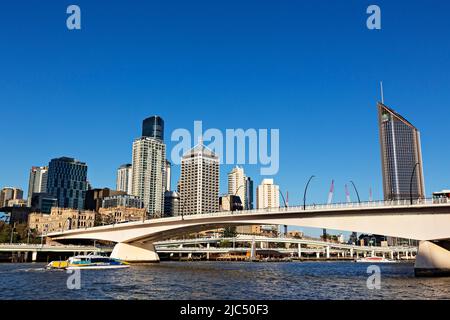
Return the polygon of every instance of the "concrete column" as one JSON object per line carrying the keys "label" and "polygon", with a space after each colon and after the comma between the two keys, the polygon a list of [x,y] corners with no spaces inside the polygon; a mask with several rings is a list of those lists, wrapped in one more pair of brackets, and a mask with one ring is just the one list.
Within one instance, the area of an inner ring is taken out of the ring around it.
{"label": "concrete column", "polygon": [[301,248],[301,243],[298,243],[298,258],[301,258],[302,249]]}
{"label": "concrete column", "polygon": [[207,251],[206,259],[209,261],[210,257],[209,248],[210,250],[210,244],[208,241],[207,246],[208,253]]}
{"label": "concrete column", "polygon": [[327,246],[326,249],[326,258],[329,259],[330,259],[330,246]]}
{"label": "concrete column", "polygon": [[391,250],[390,255],[391,260],[394,260],[394,252],[392,251]]}
{"label": "concrete column", "polygon": [[406,251],[405,252],[406,259],[409,259],[409,253],[410,252]]}
{"label": "concrete column", "polygon": [[33,251],[32,254],[32,262],[36,262],[37,260],[37,251]]}
{"label": "concrete column", "polygon": [[385,252],[383,252],[382,254],[383,260],[385,257]]}
{"label": "concrete column", "polygon": [[372,250],[371,255],[371,257],[374,257],[375,256],[375,252],[376,251]]}
{"label": "concrete column", "polygon": [[359,252],[357,250],[356,255],[356,259],[359,259]]}
{"label": "concrete column", "polygon": [[350,248],[350,255],[353,259],[354,253],[354,252],[353,248]]}
{"label": "concrete column", "polygon": [[320,256],[320,252],[316,252],[316,256],[319,260]]}

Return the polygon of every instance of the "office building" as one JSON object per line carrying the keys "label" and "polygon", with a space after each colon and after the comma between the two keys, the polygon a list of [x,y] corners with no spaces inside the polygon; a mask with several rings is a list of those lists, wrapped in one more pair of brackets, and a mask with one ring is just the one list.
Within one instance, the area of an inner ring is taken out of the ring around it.
{"label": "office building", "polygon": [[178,216],[180,212],[180,197],[178,193],[174,191],[166,191],[164,195],[165,196],[164,201],[164,215],[165,217],[169,217]]}
{"label": "office building", "polygon": [[54,197],[53,197],[46,193],[33,193],[31,200],[31,207],[33,211],[34,212],[45,213],[49,214],[50,213],[52,208],[58,206],[58,199]]}
{"label": "office building", "polygon": [[180,197],[181,211],[184,215],[217,212],[219,208],[219,158],[211,150],[206,148],[201,141],[199,144],[183,155],[181,162],[181,174],[179,186],[180,192]]}
{"label": "office building", "polygon": [[253,204],[254,192],[253,181],[250,177],[246,177],[246,181],[245,179],[246,185],[246,200],[244,209],[246,210],[250,210],[254,209],[254,202]]}
{"label": "office building", "polygon": [[163,141],[164,131],[164,121],[159,117],[152,117],[144,120],[143,127],[143,137],[136,139],[133,144],[132,167],[132,194],[139,197],[143,201],[144,207],[147,211],[150,217],[161,217],[164,213],[164,195],[166,180],[165,181],[166,159],[166,146]]}
{"label": "office building", "polygon": [[126,192],[120,191],[112,190],[108,188],[104,188],[100,189],[96,188],[97,189],[91,189],[86,192],[85,203],[84,209],[86,210],[90,210],[98,212],[98,210],[102,207],[103,203],[103,200],[108,197],[122,195],[126,195]]}
{"label": "office building", "polygon": [[384,200],[408,200],[412,197],[414,199],[421,199],[425,198],[425,189],[423,173],[423,166],[421,149],[420,134],[418,130],[408,121],[398,113],[381,103],[378,103],[378,116],[381,152]]}
{"label": "office building", "polygon": [[33,193],[46,193],[47,188],[48,168],[47,166],[40,166],[42,167],[33,166],[30,171],[29,179],[28,192],[28,196],[27,200],[28,202],[28,206],[31,206],[31,202]]}
{"label": "office building", "polygon": [[102,199],[102,208],[112,208],[116,207],[135,208],[143,208],[143,203],[141,199],[139,197],[131,195],[126,194],[123,194],[119,195],[111,195]]}
{"label": "office building", "polygon": [[13,187],[6,187],[0,190],[0,208],[4,207],[8,207],[8,202],[12,200],[22,200],[23,198],[23,190]]}
{"label": "office building", "polygon": [[153,138],[157,140],[162,141],[164,140],[164,121],[161,117],[157,116],[153,116],[143,120],[142,131],[142,137],[144,137]]}
{"label": "office building", "polygon": [[52,159],[49,164],[48,169],[47,193],[53,197],[58,199],[58,207],[63,208],[84,209],[84,202],[88,186],[87,177],[87,172],[88,168],[86,164],[72,158],[66,157],[62,157],[60,158]]}
{"label": "office building", "polygon": [[131,195],[132,193],[132,165],[130,164],[124,164],[118,168],[117,173],[116,186],[116,190],[126,192],[126,193]]}

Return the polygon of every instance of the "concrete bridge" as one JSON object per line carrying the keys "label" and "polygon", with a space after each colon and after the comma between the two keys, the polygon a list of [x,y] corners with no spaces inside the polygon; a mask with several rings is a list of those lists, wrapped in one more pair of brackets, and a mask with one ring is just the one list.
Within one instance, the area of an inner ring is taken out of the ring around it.
{"label": "concrete bridge", "polygon": [[[250,252],[253,254],[259,250],[266,250],[268,249],[282,253],[287,253],[298,258],[312,255],[318,258],[330,259],[332,255],[339,256],[345,258],[358,258],[361,256],[380,256],[392,259],[405,260],[414,259],[417,254],[417,247],[409,246],[391,246],[387,247],[377,246],[362,246],[340,243],[328,242],[312,239],[300,239],[283,237],[281,238],[274,238],[259,236],[239,235],[235,238],[214,237],[161,241],[154,243],[157,253],[185,254],[206,254],[207,261],[210,254],[234,252]],[[285,248],[269,248],[269,243],[285,244]],[[224,242],[230,243],[228,247],[221,247],[220,244]],[[235,247],[239,244],[251,245],[249,247]]]}
{"label": "concrete bridge", "polygon": [[131,262],[158,262],[159,258],[155,250],[154,242],[196,232],[230,226],[262,224],[267,225],[285,225],[320,228],[346,231],[350,231],[421,240],[415,267],[416,275],[445,275],[450,274],[450,203],[440,204],[429,199],[414,201],[412,205],[409,201],[385,201],[308,206],[306,207],[298,206],[282,208],[189,215],[156,219],[90,228],[64,231],[48,234],[50,238],[56,241],[76,239],[89,239],[117,242],[111,255],[112,257]]}
{"label": "concrete bridge", "polygon": [[0,252],[8,252],[21,258],[25,261],[29,261],[29,256],[31,253],[31,261],[33,262],[37,261],[38,253],[70,253],[74,255],[80,254],[95,253],[108,253],[112,252],[112,248],[105,247],[89,246],[65,245],[29,244],[16,243],[12,244],[8,244],[0,244]]}

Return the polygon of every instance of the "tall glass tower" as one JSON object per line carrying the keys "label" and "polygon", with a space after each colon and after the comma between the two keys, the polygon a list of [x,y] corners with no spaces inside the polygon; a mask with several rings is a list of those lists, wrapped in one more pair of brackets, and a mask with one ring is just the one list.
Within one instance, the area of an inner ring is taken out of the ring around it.
{"label": "tall glass tower", "polygon": [[425,194],[420,137],[420,132],[409,122],[399,114],[382,103],[378,103],[378,114],[381,152],[384,200],[404,200],[424,198]]}
{"label": "tall glass tower", "polygon": [[142,133],[142,137],[147,137],[156,139],[162,141],[164,140],[164,121],[161,117],[157,116],[152,116],[143,120]]}
{"label": "tall glass tower", "polygon": [[84,204],[86,193],[88,187],[87,176],[87,164],[71,158],[65,157],[60,158],[52,159],[49,164],[48,168],[47,189],[47,193],[58,200],[58,206],[62,208],[71,208],[80,210],[84,208]]}

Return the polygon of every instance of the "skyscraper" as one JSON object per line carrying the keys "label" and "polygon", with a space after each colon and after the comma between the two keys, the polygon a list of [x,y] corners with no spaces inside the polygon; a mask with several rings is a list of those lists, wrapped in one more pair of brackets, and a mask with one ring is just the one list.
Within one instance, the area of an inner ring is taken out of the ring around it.
{"label": "skyscraper", "polygon": [[164,121],[161,117],[157,116],[154,116],[147,118],[143,121],[142,132],[142,137],[147,137],[156,139],[162,141],[164,140]]}
{"label": "skyscraper", "polygon": [[237,196],[240,198],[242,206],[246,209],[248,207],[247,200],[247,194],[246,189],[247,185],[246,180],[247,180],[243,168],[236,166],[228,175],[228,194],[233,196]]}
{"label": "skyscraper", "polygon": [[148,213],[151,217],[159,217],[163,216],[164,210],[165,175],[166,163],[166,147],[163,141],[164,131],[164,121],[159,117],[155,116],[144,120],[143,125],[143,136],[135,140],[133,144],[132,177],[132,194],[141,198]]}
{"label": "skyscraper", "polygon": [[4,187],[0,192],[0,208],[8,206],[8,202],[12,200],[22,200],[23,198],[23,192],[21,189],[12,187]]}
{"label": "skyscraper", "polygon": [[247,210],[252,210],[254,207],[253,200],[254,194],[254,190],[253,181],[250,177],[246,177],[246,201],[244,209]]}
{"label": "skyscraper", "polygon": [[280,208],[279,201],[279,186],[274,184],[273,179],[264,179],[261,183],[257,188],[257,209],[275,208]]}
{"label": "skyscraper", "polygon": [[381,153],[384,200],[397,200],[412,199],[425,198],[425,191],[420,136],[419,131],[409,122],[399,114],[382,103],[378,103],[378,113]]}
{"label": "skyscraper", "polygon": [[116,187],[117,191],[121,191],[125,192],[130,195],[132,194],[132,165],[130,164],[124,164],[118,168],[117,172]]}
{"label": "skyscraper", "polygon": [[207,148],[200,142],[199,144],[182,156],[181,165],[181,174],[179,186],[180,192],[180,211],[184,214],[199,214],[219,211],[219,159],[211,150]]}
{"label": "skyscraper", "polygon": [[86,192],[88,187],[87,176],[87,172],[88,168],[86,164],[72,158],[64,157],[52,159],[49,163],[48,170],[47,193],[51,196],[58,199],[58,206],[61,208],[69,208],[82,210],[84,207],[84,203]]}
{"label": "skyscraper", "polygon": [[48,167],[46,166],[39,167],[33,166],[30,171],[29,180],[28,192],[28,196],[27,200],[28,202],[28,206],[31,206],[31,202],[33,194],[34,193],[46,193],[47,189]]}
{"label": "skyscraper", "polygon": [[165,161],[165,191],[171,191],[171,165],[170,161],[166,160]]}

